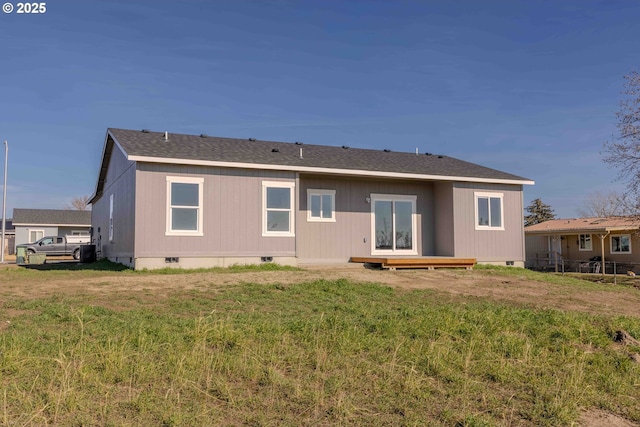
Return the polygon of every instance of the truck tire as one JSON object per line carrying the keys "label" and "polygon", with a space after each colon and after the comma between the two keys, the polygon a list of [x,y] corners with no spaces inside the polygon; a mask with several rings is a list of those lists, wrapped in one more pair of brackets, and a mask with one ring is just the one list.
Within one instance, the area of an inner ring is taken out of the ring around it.
{"label": "truck tire", "polygon": [[36,254],[34,253],[36,252],[32,249],[27,249],[27,251],[26,251],[28,255]]}
{"label": "truck tire", "polygon": [[73,256],[74,260],[79,260],[80,258],[80,250],[79,248],[75,250],[74,249]]}

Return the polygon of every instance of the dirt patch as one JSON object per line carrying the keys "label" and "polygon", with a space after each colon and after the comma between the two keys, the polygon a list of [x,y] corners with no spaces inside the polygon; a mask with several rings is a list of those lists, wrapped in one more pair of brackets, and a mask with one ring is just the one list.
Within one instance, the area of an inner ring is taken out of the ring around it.
{"label": "dirt patch", "polygon": [[599,410],[590,410],[582,413],[578,422],[578,425],[582,427],[637,427],[638,425],[618,416]]}
{"label": "dirt patch", "polygon": [[216,287],[243,283],[292,284],[323,279],[332,280],[343,278],[358,282],[376,282],[402,290],[425,289],[453,296],[473,297],[536,307],[579,311],[597,314],[640,316],[640,290],[630,287],[610,286],[610,288],[582,286],[573,287],[531,280],[524,277],[499,275],[486,270],[398,270],[394,271],[365,269],[360,265],[342,265],[327,267],[312,267],[299,271],[215,272],[174,275],[151,274],[131,275],[106,272],[83,278],[56,277],[47,279],[46,283],[35,277],[25,278],[19,282],[4,283],[0,274],[0,296],[17,296],[23,298],[37,298],[65,294],[75,295],[86,293],[104,295],[107,300],[112,293],[151,293],[157,297],[181,290],[204,289],[211,290]]}

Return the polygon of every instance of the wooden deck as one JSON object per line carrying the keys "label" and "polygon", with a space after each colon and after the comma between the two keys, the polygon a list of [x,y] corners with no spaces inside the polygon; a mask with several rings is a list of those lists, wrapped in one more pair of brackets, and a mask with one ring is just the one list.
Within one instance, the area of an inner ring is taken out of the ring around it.
{"label": "wooden deck", "polygon": [[350,262],[355,263],[360,263],[379,264],[384,269],[410,268],[419,269],[419,268],[432,270],[436,268],[464,268],[470,271],[476,263],[476,258],[470,258],[436,257],[404,257],[351,257]]}

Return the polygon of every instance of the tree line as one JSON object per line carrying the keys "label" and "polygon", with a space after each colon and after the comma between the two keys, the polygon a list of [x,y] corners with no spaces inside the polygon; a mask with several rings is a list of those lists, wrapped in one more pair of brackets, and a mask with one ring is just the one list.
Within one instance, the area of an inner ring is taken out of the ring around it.
{"label": "tree line", "polygon": [[[640,75],[636,70],[624,76],[623,97],[619,104],[619,109],[616,113],[616,132],[609,140],[604,143],[603,152],[603,161],[615,170],[617,178],[625,183],[626,188],[625,192],[594,192],[587,195],[582,207],[577,210],[580,217],[640,216]],[[525,209],[527,213],[524,218],[525,226],[539,223],[555,218],[555,214],[550,205],[543,203],[541,199],[537,197]]]}

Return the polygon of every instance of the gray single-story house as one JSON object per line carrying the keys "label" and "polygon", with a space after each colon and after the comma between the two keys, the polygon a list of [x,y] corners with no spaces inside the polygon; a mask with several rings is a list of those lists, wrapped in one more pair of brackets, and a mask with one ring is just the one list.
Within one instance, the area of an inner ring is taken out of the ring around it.
{"label": "gray single-story house", "polygon": [[98,256],[136,268],[225,266],[237,263],[256,263],[271,261],[289,265],[348,262],[351,257],[376,256],[431,257],[474,257],[481,263],[524,266],[523,185],[533,185],[531,180],[446,156],[428,153],[412,153],[342,147],[227,138],[108,128],[95,193],[91,198],[93,238]]}
{"label": "gray single-story house", "polygon": [[91,211],[66,210],[44,209],[35,209],[13,208],[13,225],[15,229],[15,245],[34,242],[45,236],[86,235],[90,234],[91,222]]}

